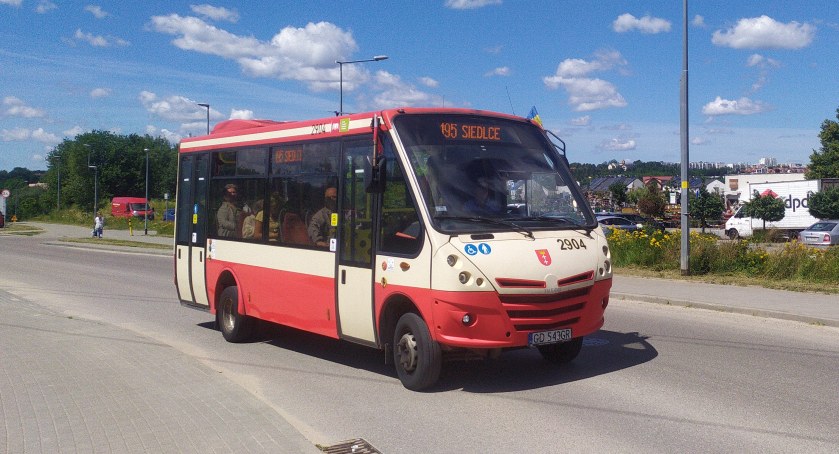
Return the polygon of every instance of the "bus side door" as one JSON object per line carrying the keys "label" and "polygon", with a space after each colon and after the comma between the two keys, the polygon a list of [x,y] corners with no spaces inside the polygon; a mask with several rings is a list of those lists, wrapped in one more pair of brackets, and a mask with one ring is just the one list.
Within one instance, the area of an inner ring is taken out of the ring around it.
{"label": "bus side door", "polygon": [[207,293],[205,268],[206,256],[206,228],[208,221],[206,217],[209,159],[209,154],[197,154],[181,155],[180,162],[178,188],[176,207],[176,250],[175,254],[176,282],[181,302],[201,308],[210,308]]}
{"label": "bus side door", "polygon": [[344,144],[340,184],[339,189],[341,199],[338,232],[337,305],[339,336],[359,343],[374,346],[376,337],[374,320],[373,279],[372,260],[374,223],[377,195],[367,193],[365,186],[365,172],[369,172],[369,167],[366,163],[371,153],[371,139],[347,142]]}

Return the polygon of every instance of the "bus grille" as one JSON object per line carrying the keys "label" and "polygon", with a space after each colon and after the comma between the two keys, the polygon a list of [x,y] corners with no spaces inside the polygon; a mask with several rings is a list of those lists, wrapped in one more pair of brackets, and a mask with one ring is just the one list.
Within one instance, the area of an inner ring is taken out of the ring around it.
{"label": "bus grille", "polygon": [[587,298],[592,287],[588,287],[550,295],[500,295],[502,304],[517,331],[535,331],[553,329],[570,326],[578,322],[587,303]]}

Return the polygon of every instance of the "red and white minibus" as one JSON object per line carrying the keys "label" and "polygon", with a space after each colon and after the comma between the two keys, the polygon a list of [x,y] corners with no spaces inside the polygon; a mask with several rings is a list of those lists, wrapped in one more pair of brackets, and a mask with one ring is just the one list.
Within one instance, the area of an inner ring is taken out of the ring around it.
{"label": "red and white minibus", "polygon": [[255,318],[384,350],[386,361],[393,361],[402,384],[415,391],[436,383],[447,354],[468,351],[486,357],[514,348],[537,348],[546,360],[561,363],[573,360],[581,350],[582,339],[602,327],[612,281],[610,250],[594,216],[571,175],[562,142],[530,120],[505,114],[463,109],[403,108],[305,121],[230,120],[221,123],[207,136],[184,139],[180,145],[176,225],[175,281],[182,304],[210,311],[228,342],[247,340]]}

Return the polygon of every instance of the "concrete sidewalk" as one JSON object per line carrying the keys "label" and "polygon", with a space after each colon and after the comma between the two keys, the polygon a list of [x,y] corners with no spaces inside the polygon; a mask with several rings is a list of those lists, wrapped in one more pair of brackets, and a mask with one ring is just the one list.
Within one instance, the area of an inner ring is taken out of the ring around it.
{"label": "concrete sidewalk", "polygon": [[116,326],[59,314],[0,290],[0,414],[0,451],[13,453],[38,452],[153,452],[157,453],[256,452],[321,452],[272,408],[203,363],[171,347]]}
{"label": "concrete sidewalk", "polygon": [[799,292],[776,290],[753,286],[744,287],[731,285],[720,285],[689,281],[623,276],[618,273],[613,280],[612,298],[694,307],[812,323],[839,327],[839,294],[832,295],[808,292]]}

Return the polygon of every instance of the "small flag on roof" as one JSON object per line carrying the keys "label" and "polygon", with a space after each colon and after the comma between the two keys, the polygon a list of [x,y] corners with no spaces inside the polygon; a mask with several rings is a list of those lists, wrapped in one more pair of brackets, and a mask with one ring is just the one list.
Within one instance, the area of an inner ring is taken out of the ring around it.
{"label": "small flag on roof", "polygon": [[535,106],[534,105],[531,109],[527,119],[534,121],[536,123],[541,127],[543,126],[542,123],[541,119],[539,115]]}

